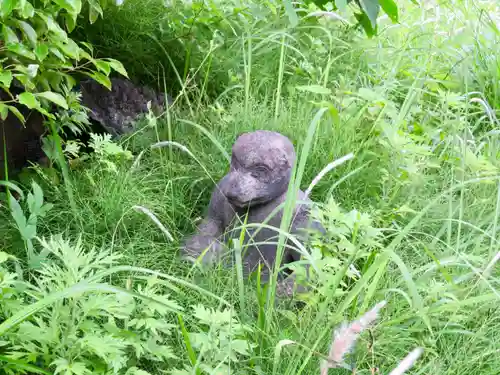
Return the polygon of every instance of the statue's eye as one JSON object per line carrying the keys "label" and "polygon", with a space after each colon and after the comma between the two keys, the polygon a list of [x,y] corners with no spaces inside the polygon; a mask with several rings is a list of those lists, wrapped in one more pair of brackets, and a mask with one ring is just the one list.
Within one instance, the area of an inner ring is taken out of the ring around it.
{"label": "statue's eye", "polygon": [[269,172],[269,168],[267,166],[263,165],[259,165],[261,164],[255,166],[254,170],[260,173],[265,173]]}
{"label": "statue's eye", "polygon": [[240,164],[236,157],[233,155],[231,158],[231,167],[236,169],[240,167]]}
{"label": "statue's eye", "polygon": [[269,168],[267,166],[263,165],[257,165],[252,168],[252,176],[256,177],[261,177],[269,172]]}

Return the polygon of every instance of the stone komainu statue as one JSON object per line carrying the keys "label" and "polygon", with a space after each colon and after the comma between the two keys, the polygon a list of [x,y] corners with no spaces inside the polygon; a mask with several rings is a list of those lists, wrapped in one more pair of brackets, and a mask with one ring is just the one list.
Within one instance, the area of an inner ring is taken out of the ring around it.
{"label": "stone komainu statue", "polygon": [[[222,178],[213,191],[206,216],[195,234],[186,240],[182,249],[183,257],[191,259],[197,258],[207,249],[202,259],[204,264],[210,264],[224,257],[226,253],[226,243],[229,238],[239,238],[240,231],[229,233],[234,224],[241,224],[247,214],[247,224],[261,223],[281,204],[285,202],[287,191],[296,157],[293,145],[289,139],[283,135],[272,131],[259,130],[254,132],[246,133],[239,136],[232,148],[232,158],[229,173]],[[273,229],[261,227],[256,234],[256,228],[248,229],[245,238],[246,243],[244,248],[243,267],[246,275],[255,270],[260,262],[263,266],[260,280],[264,282],[269,281],[269,273],[275,262],[278,238],[278,232]],[[324,232],[322,225],[310,219],[308,206],[300,201],[311,202],[299,189],[290,232],[305,240],[307,229],[314,229]],[[294,275],[287,277],[281,275],[277,291],[278,295],[291,295],[295,285]],[[300,259],[300,254],[290,241],[287,241],[282,264],[286,264]],[[275,228],[280,228],[283,210],[282,208],[266,224]]]}

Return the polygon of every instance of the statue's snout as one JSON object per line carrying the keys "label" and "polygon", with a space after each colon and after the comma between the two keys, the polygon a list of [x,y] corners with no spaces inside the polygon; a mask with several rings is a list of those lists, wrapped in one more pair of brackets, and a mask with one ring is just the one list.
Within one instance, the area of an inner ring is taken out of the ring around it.
{"label": "statue's snout", "polygon": [[252,198],[252,187],[251,181],[249,181],[248,177],[237,171],[232,171],[225,176],[221,182],[220,187],[221,191],[231,204],[241,207],[247,204]]}
{"label": "statue's snout", "polygon": [[220,187],[222,192],[225,196],[230,202],[237,201],[241,197],[242,193],[241,185],[239,181],[239,173],[235,172],[230,172],[225,176],[221,182]]}

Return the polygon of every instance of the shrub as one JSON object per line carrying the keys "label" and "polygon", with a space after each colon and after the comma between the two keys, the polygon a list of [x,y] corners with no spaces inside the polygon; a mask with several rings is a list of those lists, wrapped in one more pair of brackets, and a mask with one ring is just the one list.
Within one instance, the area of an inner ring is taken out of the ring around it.
{"label": "shrub", "polygon": [[[110,88],[109,74],[113,71],[128,76],[120,61],[108,58],[94,58],[92,46],[84,41],[80,42],[71,38],[70,34],[81,19],[83,10],[87,11],[90,22],[95,22],[97,18],[103,14],[103,8],[109,3],[105,0],[76,0],[49,2],[32,2],[25,0],[3,0],[0,10],[3,40],[0,44],[0,88],[5,91],[10,99],[0,102],[0,119],[5,120],[10,112],[24,122],[24,117],[14,104],[17,103],[38,111],[45,115],[48,120],[59,127],[81,125],[86,119],[84,112],[80,110],[71,89],[75,86],[78,76],[88,76]],[[54,105],[58,108],[55,112],[50,109]],[[73,114],[66,113],[72,108]]]}
{"label": "shrub", "polygon": [[398,22],[399,16],[398,7],[395,0],[323,0],[306,0],[306,2],[315,4],[322,9],[339,11],[346,14],[348,7],[354,15],[358,23],[358,24],[362,26],[366,34],[371,37],[377,34],[377,19],[382,9],[385,12],[393,22]]}
{"label": "shrub", "polygon": [[[133,292],[130,283],[125,280],[126,287],[122,289],[103,284],[104,280],[102,273],[119,260],[120,256],[112,254],[107,250],[95,250],[85,251],[79,239],[74,245],[58,236],[45,240],[40,240],[41,247],[48,253],[48,259],[33,276],[34,282],[21,282],[16,276],[3,270],[3,296],[0,300],[0,309],[5,320],[30,305],[45,304],[32,318],[25,319],[3,336],[9,343],[3,342],[3,355],[6,361],[13,360],[12,368],[18,366],[15,361],[38,366],[45,369],[53,369],[54,373],[73,374],[105,374],[109,372],[132,374],[141,360],[162,361],[177,358],[167,342],[175,326],[169,323],[168,314],[183,310],[165,294],[165,288],[152,277],[143,282],[138,282],[136,288],[137,292]],[[67,299],[53,298],[58,294],[66,295]],[[12,293],[5,299],[5,287]],[[134,300],[134,293],[143,297],[137,301]]]}

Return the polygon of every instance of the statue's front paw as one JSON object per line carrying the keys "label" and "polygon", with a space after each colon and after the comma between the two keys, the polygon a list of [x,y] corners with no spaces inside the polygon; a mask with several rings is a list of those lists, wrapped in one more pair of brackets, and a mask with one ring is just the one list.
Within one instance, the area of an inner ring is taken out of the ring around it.
{"label": "statue's front paw", "polygon": [[220,258],[224,250],[224,247],[217,239],[210,236],[196,235],[187,240],[182,249],[183,257],[184,258],[189,260],[195,262],[201,257],[201,263],[205,265],[210,264],[217,262]]}

